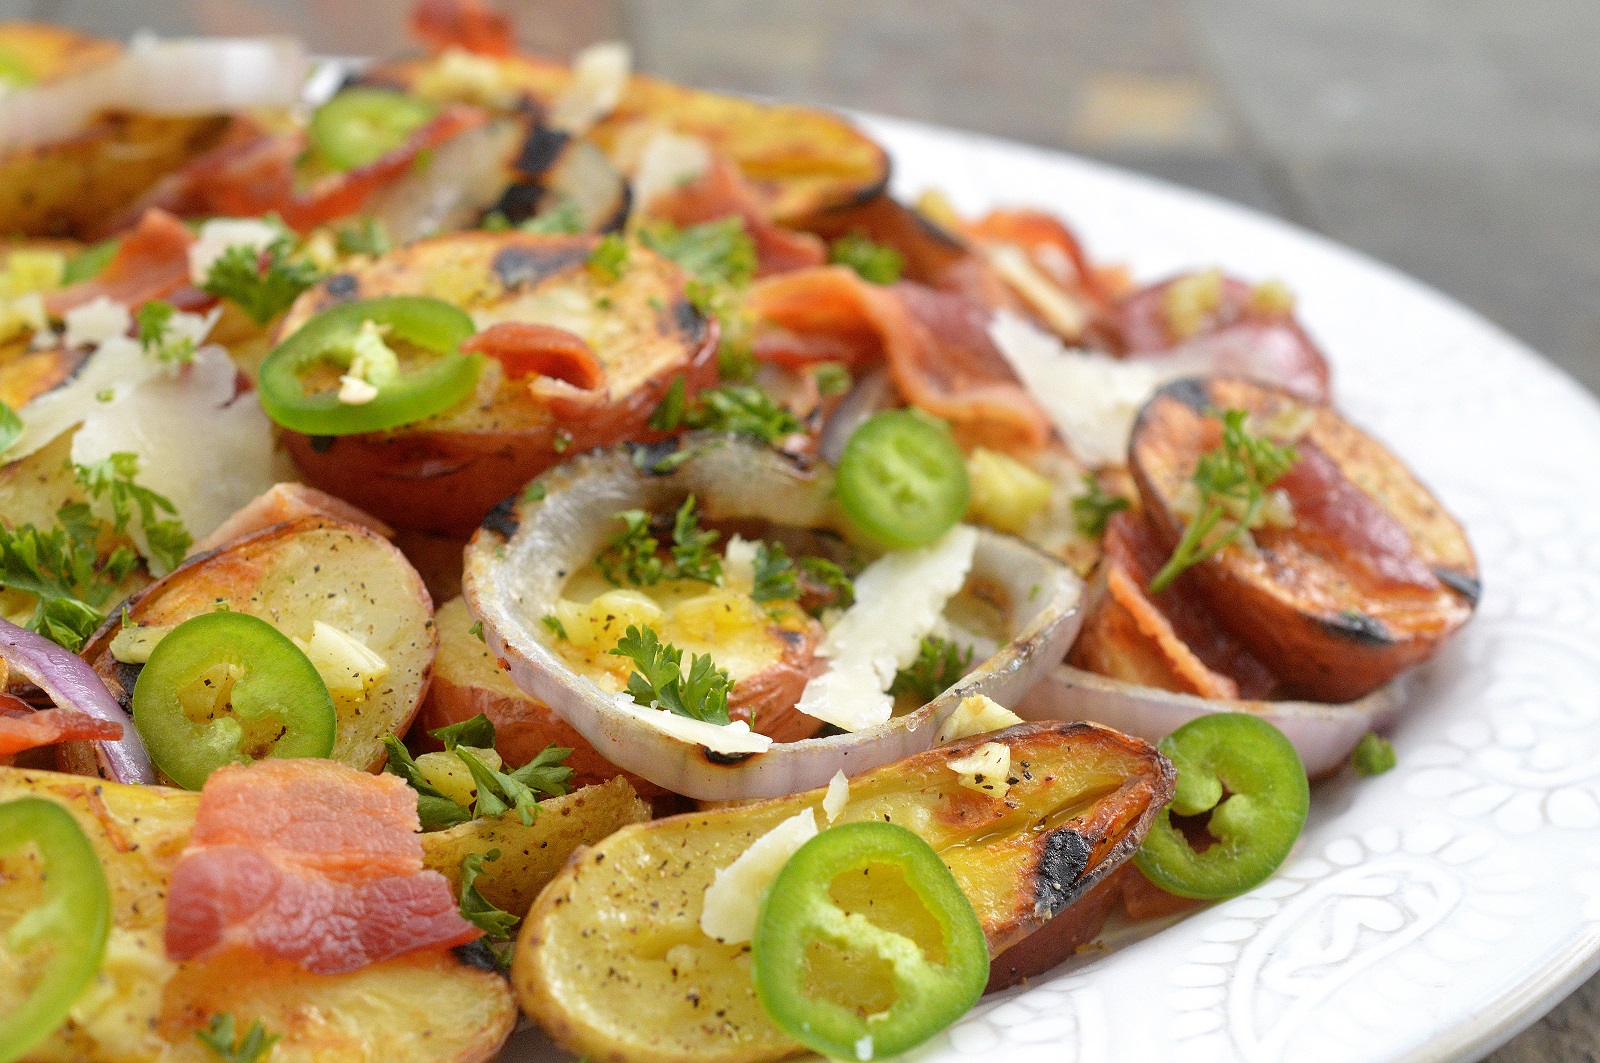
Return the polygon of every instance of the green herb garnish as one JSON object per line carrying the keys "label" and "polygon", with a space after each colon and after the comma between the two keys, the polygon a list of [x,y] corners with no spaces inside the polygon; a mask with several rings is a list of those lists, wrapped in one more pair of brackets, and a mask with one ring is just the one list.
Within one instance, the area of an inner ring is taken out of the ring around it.
{"label": "green herb garnish", "polygon": [[615,585],[649,586],[659,582],[665,573],[665,564],[656,554],[660,543],[651,532],[651,516],[642,509],[632,509],[616,514],[624,523],[624,529],[612,536],[594,562],[605,579]]}
{"label": "green herb garnish", "polygon": [[1368,732],[1362,738],[1353,751],[1351,758],[1352,765],[1359,775],[1370,777],[1385,773],[1396,766],[1397,758],[1395,750],[1391,742],[1375,732]]}
{"label": "green herb garnish", "polygon": [[679,578],[700,580],[709,583],[717,583],[721,575],[721,561],[711,548],[721,536],[717,531],[701,529],[698,515],[695,511],[696,496],[690,495],[679,508],[674,521],[672,554],[673,562],[672,574]]}
{"label": "green herb garnish", "polygon": [[681,426],[687,408],[686,391],[686,380],[684,376],[679,375],[674,377],[666,393],[657,405],[648,422],[648,427],[655,431],[672,432]]}
{"label": "green herb garnish", "polygon": [[841,608],[847,608],[854,603],[854,591],[853,580],[839,565],[825,558],[812,556],[800,559],[800,568],[810,582],[817,584],[826,590],[832,592],[833,598],[832,605]]}
{"label": "green herb garnish", "polygon": [[735,215],[722,219],[681,228],[669,221],[659,220],[648,223],[638,231],[641,242],[655,252],[674,261],[702,283],[713,285],[744,285],[752,279],[758,266],[754,242],[745,229],[743,219]]}
{"label": "green herb garnish", "polygon": [[601,278],[612,281],[620,279],[625,268],[628,255],[628,248],[626,242],[620,235],[613,233],[605,236],[599,241],[588,257],[587,264],[590,270]]}
{"label": "green herb garnish", "polygon": [[[172,502],[164,496],[135,482],[140,462],[138,455],[130,452],[118,452],[99,462],[75,466],[75,478],[93,501],[108,496],[113,514],[113,530],[119,534],[127,530],[136,508],[151,558],[163,571],[171,571],[180,563],[192,544],[192,539],[181,520],[176,519],[176,510]],[[161,518],[160,513],[170,514],[169,518]]]}
{"label": "green herb garnish", "polygon": [[1166,564],[1150,583],[1150,590],[1156,594],[1166,589],[1180,574],[1239,539],[1259,523],[1267,491],[1299,458],[1293,446],[1279,445],[1248,431],[1246,410],[1232,409],[1222,412],[1223,438],[1219,446],[1201,456],[1191,480],[1199,490],[1199,508]]}
{"label": "green herb garnish", "polygon": [[961,647],[946,639],[930,636],[922,640],[916,657],[910,666],[898,672],[889,690],[891,696],[912,695],[921,703],[932,701],[962,678],[972,661],[973,649],[967,646],[964,653]]}
{"label": "green herb garnish", "polygon": [[874,242],[862,232],[857,231],[846,235],[832,242],[829,248],[829,261],[836,264],[847,266],[868,282],[880,285],[889,285],[899,281],[904,267],[904,257],[894,248]]}
{"label": "green herb garnish", "polygon": [[1097,538],[1103,535],[1110,517],[1117,512],[1127,509],[1132,504],[1126,497],[1106,493],[1093,473],[1084,475],[1085,492],[1071,501],[1071,508],[1075,525],[1080,533],[1087,537]]}
{"label": "green herb garnish", "polygon": [[159,361],[177,364],[186,364],[192,361],[196,350],[194,339],[186,336],[168,336],[168,326],[177,311],[172,304],[158,299],[144,302],[135,313],[138,340],[146,353]]}
{"label": "green herb garnish", "polygon": [[641,706],[666,708],[675,714],[704,722],[722,725],[729,724],[727,705],[732,684],[727,672],[715,666],[710,655],[692,655],[688,676],[681,672],[682,651],[671,645],[661,643],[653,628],[631,625],[610,654],[628,658],[634,662],[635,670],[629,677],[627,691]]}
{"label": "green herb garnish", "polygon": [[693,428],[749,435],[769,445],[801,430],[803,426],[790,410],[778,404],[767,392],[751,384],[730,384],[700,392],[694,405],[683,415],[683,423]]}
{"label": "green herb garnish", "polygon": [[393,246],[382,221],[372,217],[365,217],[356,223],[340,227],[335,235],[335,248],[341,254],[361,254],[375,257],[387,253]]}
{"label": "green herb garnish", "polygon": [[0,455],[11,448],[24,432],[24,425],[18,414],[6,403],[0,400]]}
{"label": "green herb garnish", "polygon": [[484,931],[485,937],[492,942],[504,942],[510,940],[512,931],[520,920],[518,916],[500,909],[484,898],[477,888],[476,881],[482,873],[482,864],[500,859],[500,849],[492,849],[485,853],[471,853],[464,858],[461,865],[460,911],[463,918]]}
{"label": "green herb garnish", "polygon": [[275,241],[262,250],[246,245],[232,245],[213,264],[202,287],[209,294],[232,301],[258,324],[265,324],[283,312],[306,290],[319,280],[320,274],[314,263],[290,261],[291,242],[285,237]]}
{"label": "green herb garnish", "polygon": [[553,614],[546,614],[541,620],[542,624],[556,637],[565,641],[570,641],[564,626],[559,618]]}
{"label": "green herb garnish", "polygon": [[754,577],[751,597],[758,602],[797,599],[800,592],[796,569],[781,543],[763,541],[757,544],[753,565]]}
{"label": "green herb garnish", "polygon": [[197,1038],[221,1059],[230,1063],[258,1063],[270,1052],[273,1045],[281,1039],[281,1035],[268,1034],[261,1021],[257,1019],[242,1037],[236,1037],[236,1022],[232,1014],[214,1014],[209,1025],[205,1030],[194,1031]]}
{"label": "green herb garnish", "polygon": [[582,213],[576,204],[569,200],[564,200],[551,208],[525,220],[517,226],[521,231],[538,235],[576,235],[584,231],[584,223]]}

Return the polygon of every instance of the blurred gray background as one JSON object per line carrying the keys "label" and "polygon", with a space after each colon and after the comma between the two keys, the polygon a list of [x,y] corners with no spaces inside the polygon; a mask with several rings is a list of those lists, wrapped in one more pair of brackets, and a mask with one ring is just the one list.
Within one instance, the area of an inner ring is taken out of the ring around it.
{"label": "blurred gray background", "polygon": [[[640,69],[697,85],[858,108],[976,130],[1085,154],[1190,185],[1295,221],[1394,264],[1478,309],[1600,392],[1600,2],[1591,0],[809,0],[503,0],[530,45],[560,56],[601,38],[631,41]],[[148,27],[159,32],[294,33],[326,52],[383,54],[403,50],[406,0],[0,0],[0,16],[54,19],[113,36]],[[1599,979],[1491,1059],[1495,1063],[1600,1061]]]}

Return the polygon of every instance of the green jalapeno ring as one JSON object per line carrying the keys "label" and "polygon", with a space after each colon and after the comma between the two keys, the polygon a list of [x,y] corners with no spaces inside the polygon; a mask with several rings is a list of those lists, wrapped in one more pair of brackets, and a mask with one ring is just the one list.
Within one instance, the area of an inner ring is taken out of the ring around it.
{"label": "green jalapeno ring", "polygon": [[[388,296],[336,305],[318,313],[278,345],[267,355],[259,374],[259,399],[264,410],[280,426],[309,435],[334,436],[380,431],[419,421],[449,408],[472,394],[483,363],[481,354],[461,355],[459,345],[477,330],[469,315],[449,302],[421,296]],[[300,376],[318,363],[331,362],[346,368],[357,336],[366,321],[388,329],[389,336],[438,353],[440,357],[423,366],[377,385],[379,394],[369,402],[353,405],[340,402],[335,390],[307,395]]]}
{"label": "green jalapeno ring", "polygon": [[[754,983],[760,1003],[777,1026],[807,1047],[835,1058],[858,1059],[896,1055],[926,1041],[960,1017],[980,998],[989,976],[989,957],[984,933],[968,899],[935,851],[915,833],[893,824],[873,821],[838,825],[810,840],[786,863],[763,899],[752,946]],[[937,925],[942,938],[943,962],[937,962],[913,939],[876,924],[859,912],[845,912],[830,896],[830,887],[841,876],[865,871],[873,865],[898,867],[921,906]],[[856,1009],[807,994],[807,952],[813,941],[875,955],[892,968],[897,999],[885,1013],[865,1017]]]}
{"label": "green jalapeno ring", "polygon": [[[1159,815],[1134,859],[1141,872],[1162,890],[1182,897],[1216,901],[1244,893],[1269,878],[1288,856],[1304,825],[1309,808],[1309,787],[1302,763],[1292,743],[1276,728],[1256,716],[1240,713],[1219,713],[1196,718],[1159,742],[1158,749],[1174,763],[1178,774],[1175,798]],[[1217,842],[1198,853],[1171,820],[1171,815],[1196,816],[1211,812],[1207,830]]]}
{"label": "green jalapeno ring", "polygon": [[[185,789],[198,790],[213,771],[228,763],[248,763],[252,758],[240,748],[244,733],[241,723],[275,721],[281,729],[266,756],[326,758],[332,753],[336,729],[336,711],[325,682],[300,647],[266,621],[245,613],[217,612],[196,616],[180,624],[158,642],[136,680],[133,695],[133,720],[155,764],[168,777]],[[229,695],[231,714],[198,726],[186,713],[180,696],[219,664],[227,664],[238,672]]]}
{"label": "green jalapeno ring", "polygon": [[345,171],[369,164],[405,143],[408,137],[437,114],[438,108],[432,103],[393,89],[370,86],[357,86],[340,92],[313,111],[307,136],[316,154],[339,171]]}
{"label": "green jalapeno ring", "polygon": [[17,1060],[60,1026],[102,965],[111,922],[110,895],[106,877],[92,844],[72,814],[57,803],[39,798],[26,797],[0,804],[0,855],[13,853],[32,843],[44,864],[43,899],[0,934],[0,944],[14,955],[31,952],[40,945],[51,950],[43,971],[20,1005],[0,1015],[0,1063]]}
{"label": "green jalapeno ring", "polygon": [[857,428],[845,445],[836,469],[836,490],[841,508],[854,525],[874,540],[895,550],[931,545],[960,521],[969,503],[970,485],[964,457],[947,424],[915,408],[879,412]]}

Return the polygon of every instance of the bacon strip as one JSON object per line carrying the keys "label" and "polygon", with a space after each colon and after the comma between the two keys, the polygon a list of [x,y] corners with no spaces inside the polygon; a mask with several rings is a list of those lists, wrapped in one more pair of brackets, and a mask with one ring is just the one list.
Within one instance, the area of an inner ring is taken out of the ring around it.
{"label": "bacon strip", "polygon": [[120,724],[100,719],[76,710],[60,708],[34,710],[18,699],[0,693],[0,758],[7,757],[29,750],[69,741],[90,740],[113,741],[123,737],[123,729]]}
{"label": "bacon strip", "polygon": [[794,366],[835,359],[854,366],[883,359],[900,394],[913,405],[949,420],[963,441],[1005,450],[1031,449],[1044,445],[1052,435],[1049,417],[1018,380],[986,333],[987,309],[965,297],[907,282],[890,287],[871,285],[844,267],[826,267],[775,277],[752,286],[747,303],[756,320],[754,347],[757,358]]}
{"label": "bacon strip", "polygon": [[193,242],[192,234],[176,217],[159,209],[150,209],[143,212],[134,228],[121,239],[116,251],[99,276],[58,290],[44,297],[49,314],[57,317],[74,308],[102,296],[135,307],[149,300],[166,298],[189,283],[188,249]]}
{"label": "bacon strip", "polygon": [[473,106],[451,105],[413,132],[406,142],[367,165],[324,178],[302,192],[296,188],[295,162],[306,146],[302,133],[261,133],[250,139],[229,143],[203,155],[159,184],[144,203],[184,217],[230,216],[253,217],[275,212],[293,230],[303,232],[358,212],[379,191],[409,174],[420,156],[460,134],[490,121],[487,113]]}
{"label": "bacon strip", "polygon": [[204,786],[191,839],[171,875],[165,943],[169,957],[181,961],[236,947],[288,960],[316,974],[343,973],[414,951],[452,947],[478,938],[480,931],[461,917],[447,880],[436,871],[424,870],[415,792],[393,775],[373,775],[327,760],[268,760],[245,766],[227,766],[216,771]]}
{"label": "bacon strip", "polygon": [[755,189],[732,161],[724,156],[713,154],[711,165],[702,176],[640,206],[649,216],[665,219],[683,227],[735,216],[740,217],[755,245],[758,265],[757,276],[762,277],[822,265],[826,260],[826,248],[816,236],[783,228],[770,220]]}
{"label": "bacon strip", "polygon": [[498,57],[510,56],[515,50],[514,30],[510,19],[481,0],[420,0],[413,7],[408,20],[408,28],[413,36],[431,50],[440,52],[453,48],[459,48],[472,53]]}

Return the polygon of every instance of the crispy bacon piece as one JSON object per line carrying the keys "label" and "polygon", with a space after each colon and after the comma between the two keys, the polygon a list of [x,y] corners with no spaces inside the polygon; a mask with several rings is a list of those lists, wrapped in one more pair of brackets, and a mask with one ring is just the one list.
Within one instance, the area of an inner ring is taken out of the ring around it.
{"label": "crispy bacon piece", "polygon": [[1154,596],[1147,587],[1166,560],[1166,552],[1142,516],[1132,511],[1115,514],[1108,523],[1103,541],[1105,592],[1091,610],[1067,660],[1077,667],[1126,681],[1209,698],[1263,698],[1278,684],[1270,671],[1211,617],[1210,610],[1184,577]]}
{"label": "crispy bacon piece", "polygon": [[1222,277],[1220,304],[1201,321],[1199,330],[1189,337],[1175,334],[1167,315],[1168,290],[1185,278],[1175,277],[1128,294],[1111,312],[1109,330],[1117,347],[1130,357],[1184,355],[1201,359],[1209,365],[1209,373],[1245,377],[1276,385],[1308,399],[1324,403],[1330,400],[1330,369],[1325,357],[1291,313],[1260,310],[1252,305],[1252,286],[1233,277]]}
{"label": "crispy bacon piece", "polygon": [[910,403],[950,421],[963,441],[998,449],[1025,450],[1045,445],[1052,431],[1048,415],[1017,379],[986,333],[988,310],[966,297],[907,282],[888,287],[872,285],[844,267],[826,267],[775,277],[752,286],[747,305],[757,320],[754,347],[758,358],[792,366],[837,359],[853,366],[885,359],[896,388]]}
{"label": "crispy bacon piece", "polygon": [[451,105],[413,132],[405,143],[366,165],[323,178],[304,190],[296,188],[295,161],[306,147],[304,134],[262,132],[252,138],[229,143],[206,154],[156,186],[143,203],[183,217],[234,216],[247,218],[275,212],[289,227],[301,233],[359,211],[375,193],[408,175],[422,155],[460,134],[488,122],[489,114],[473,106]]}
{"label": "crispy bacon piece", "polygon": [[783,228],[770,220],[755,190],[733,162],[724,156],[713,155],[712,163],[704,175],[640,206],[652,217],[665,219],[683,227],[738,215],[755,244],[758,265],[757,275],[762,277],[822,265],[826,260],[826,249],[816,236]]}
{"label": "crispy bacon piece", "polygon": [[[194,239],[187,228],[171,214],[159,209],[148,209],[141,214],[134,228],[121,239],[116,251],[98,277],[57,290],[45,297],[46,308],[53,317],[102,296],[132,306],[137,306],[148,300],[168,298],[181,289],[188,289],[189,277],[188,250]],[[190,290],[202,302],[210,300],[209,296]],[[181,300],[188,306],[195,304],[196,299]]]}
{"label": "crispy bacon piece", "polygon": [[530,392],[545,403],[558,418],[569,421],[592,413],[608,401],[606,374],[593,349],[580,337],[559,327],[527,322],[500,322],[464,341],[460,348],[466,352],[480,352],[497,359],[509,380],[527,378]]}
{"label": "crispy bacon piece", "polygon": [[452,947],[478,938],[480,931],[462,918],[445,877],[424,867],[415,793],[397,776],[368,774],[330,760],[266,760],[247,766],[227,766],[216,771],[204,786],[191,839],[174,869],[168,893],[167,955],[180,961],[236,947],[289,960],[316,974],[343,973],[413,951]]}
{"label": "crispy bacon piece", "polygon": [[121,724],[100,719],[76,710],[60,708],[34,710],[19,699],[0,692],[0,758],[9,757],[22,752],[67,741],[118,740],[124,735]]}
{"label": "crispy bacon piece", "polygon": [[515,50],[514,30],[510,18],[480,0],[419,0],[412,9],[408,21],[409,33],[432,51],[441,52],[451,48],[459,48],[472,53],[498,57],[510,56]]}

